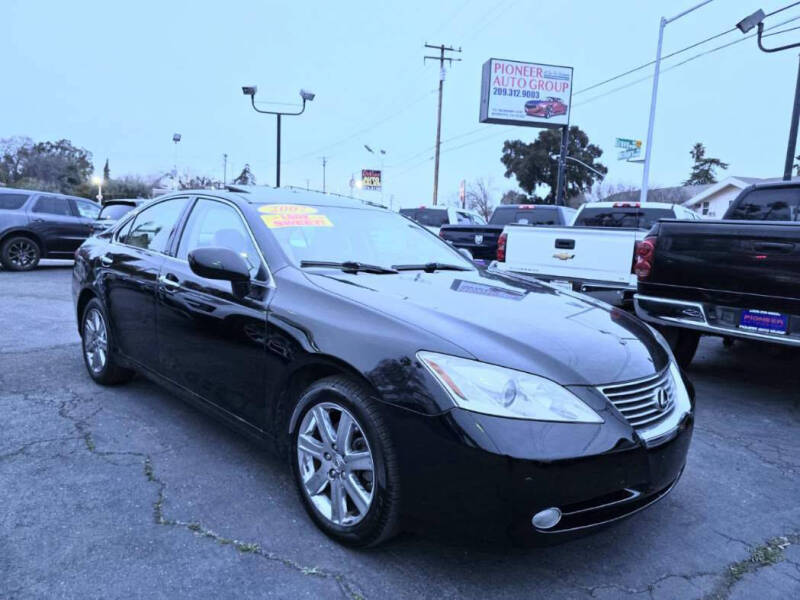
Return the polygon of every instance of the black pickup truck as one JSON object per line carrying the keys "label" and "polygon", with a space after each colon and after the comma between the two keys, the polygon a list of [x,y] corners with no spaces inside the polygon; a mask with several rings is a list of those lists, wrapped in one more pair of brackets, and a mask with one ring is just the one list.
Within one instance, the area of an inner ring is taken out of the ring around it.
{"label": "black pickup truck", "polygon": [[470,251],[474,259],[482,261],[490,261],[496,258],[499,237],[506,225],[511,224],[536,225],[571,225],[577,210],[568,207],[540,204],[510,204],[497,206],[494,211],[487,225],[444,225],[440,228],[439,236],[459,249],[463,248]]}
{"label": "black pickup truck", "polygon": [[638,276],[638,293],[633,297],[638,317],[654,324],[665,334],[681,366],[688,366],[694,356],[700,335],[707,334],[731,338],[742,338],[800,347],[800,181],[756,184],[742,191],[720,221],[661,220],[637,246],[635,270]]}

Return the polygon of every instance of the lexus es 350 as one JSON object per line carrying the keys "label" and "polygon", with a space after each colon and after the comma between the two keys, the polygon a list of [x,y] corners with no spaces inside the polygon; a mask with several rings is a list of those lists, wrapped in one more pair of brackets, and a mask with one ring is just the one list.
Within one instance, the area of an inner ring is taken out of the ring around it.
{"label": "lexus es 350", "polygon": [[124,216],[114,227],[90,239],[77,251],[72,290],[88,375],[101,385],[122,384],[138,371],[248,434],[274,442],[288,456],[302,503],[320,529],[343,544],[376,545],[402,528],[455,527],[477,534],[560,539],[624,518],[658,501],[673,489],[683,470],[693,427],[693,400],[664,340],[634,317],[587,298],[528,279],[477,268],[460,253],[416,223],[390,210],[351,199],[292,189],[231,188],[227,191],[188,191],[161,197]]}

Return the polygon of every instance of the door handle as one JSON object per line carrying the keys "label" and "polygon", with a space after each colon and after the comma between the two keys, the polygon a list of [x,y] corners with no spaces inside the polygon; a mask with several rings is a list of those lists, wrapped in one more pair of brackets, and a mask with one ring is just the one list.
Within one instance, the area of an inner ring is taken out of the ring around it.
{"label": "door handle", "polygon": [[42,218],[34,218],[33,220],[32,218],[32,222],[39,223],[46,221]]}
{"label": "door handle", "polygon": [[161,275],[158,278],[158,282],[164,286],[166,290],[170,291],[174,291],[180,287],[180,283],[175,276],[171,274]]}
{"label": "door handle", "polygon": [[110,257],[106,255],[105,255],[101,257],[101,263],[105,266],[109,266],[113,264],[113,258]]}
{"label": "door handle", "polygon": [[555,248],[560,249],[575,249],[575,239],[555,239]]}
{"label": "door handle", "polygon": [[789,252],[793,249],[794,245],[793,243],[769,242],[757,242],[753,244],[753,248],[757,251],[766,252],[774,251],[781,252]]}

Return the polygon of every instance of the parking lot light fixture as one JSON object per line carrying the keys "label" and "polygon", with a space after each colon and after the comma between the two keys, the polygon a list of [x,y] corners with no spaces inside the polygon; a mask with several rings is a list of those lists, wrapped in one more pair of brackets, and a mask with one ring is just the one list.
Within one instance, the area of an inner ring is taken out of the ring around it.
{"label": "parking lot light fixture", "polygon": [[98,192],[96,196],[97,201],[102,204],[103,198],[102,190],[103,178],[97,175],[92,177],[92,183],[98,187]]}
{"label": "parking lot light fixture", "polygon": [[307,90],[301,89],[299,93],[302,100],[302,105],[299,111],[293,112],[289,112],[271,111],[258,108],[255,104],[255,96],[257,92],[257,86],[242,86],[242,93],[251,98],[251,104],[254,110],[259,113],[276,115],[277,120],[276,143],[276,188],[280,187],[281,126],[281,117],[285,115],[288,116],[296,116],[302,114],[305,110],[306,106],[306,102],[314,100],[315,94]]}

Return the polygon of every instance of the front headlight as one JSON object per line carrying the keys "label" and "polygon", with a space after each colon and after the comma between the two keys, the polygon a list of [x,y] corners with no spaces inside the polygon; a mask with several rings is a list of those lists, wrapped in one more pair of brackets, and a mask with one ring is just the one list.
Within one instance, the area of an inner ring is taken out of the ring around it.
{"label": "front headlight", "polygon": [[567,389],[547,379],[520,371],[438,353],[420,351],[416,355],[448,393],[457,406],[474,412],[504,417],[560,422],[581,423],[602,423],[603,419]]}

